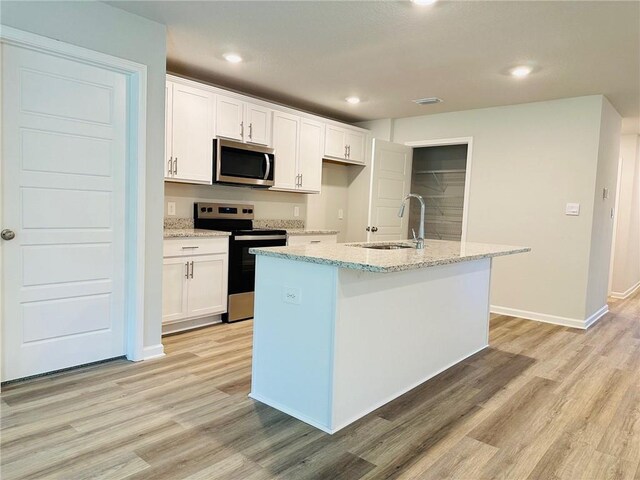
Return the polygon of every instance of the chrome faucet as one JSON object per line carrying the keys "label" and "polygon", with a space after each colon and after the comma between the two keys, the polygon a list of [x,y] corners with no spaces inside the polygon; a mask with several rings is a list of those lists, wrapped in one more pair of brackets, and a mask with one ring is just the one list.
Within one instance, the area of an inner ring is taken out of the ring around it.
{"label": "chrome faucet", "polygon": [[424,249],[424,240],[425,232],[424,234],[425,211],[425,203],[422,197],[417,194],[409,193],[403,200],[398,213],[398,217],[403,217],[406,203],[411,197],[418,199],[420,201],[421,207],[420,221],[419,230],[417,238],[416,237],[415,230],[412,229],[414,240],[416,243],[416,249]]}

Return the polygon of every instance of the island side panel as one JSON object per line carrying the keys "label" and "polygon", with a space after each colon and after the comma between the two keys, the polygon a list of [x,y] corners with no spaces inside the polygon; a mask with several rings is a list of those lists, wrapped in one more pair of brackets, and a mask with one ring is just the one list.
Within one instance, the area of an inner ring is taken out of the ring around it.
{"label": "island side panel", "polygon": [[343,269],[339,271],[336,326],[333,431],[340,429],[480,350],[488,346],[490,272],[491,259],[480,260],[394,273],[376,273]]}
{"label": "island side panel", "polygon": [[333,352],[337,269],[330,266],[257,255],[255,293],[252,380],[251,397],[328,432],[331,426],[331,416]]}

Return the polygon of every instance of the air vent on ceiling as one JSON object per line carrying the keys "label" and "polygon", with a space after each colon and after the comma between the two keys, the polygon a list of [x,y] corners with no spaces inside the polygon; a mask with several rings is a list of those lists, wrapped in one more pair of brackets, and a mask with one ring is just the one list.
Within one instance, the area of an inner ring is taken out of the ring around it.
{"label": "air vent on ceiling", "polygon": [[421,105],[426,105],[439,103],[443,102],[443,100],[439,98],[435,97],[427,97],[429,98],[425,98],[414,100],[412,101],[415,103]]}

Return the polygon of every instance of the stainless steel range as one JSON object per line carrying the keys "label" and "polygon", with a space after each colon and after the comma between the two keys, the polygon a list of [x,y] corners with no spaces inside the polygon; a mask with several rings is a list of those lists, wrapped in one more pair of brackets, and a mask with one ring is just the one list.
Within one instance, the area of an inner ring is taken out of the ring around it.
{"label": "stainless steel range", "polygon": [[239,204],[194,203],[194,228],[232,232],[229,241],[228,301],[227,313],[222,316],[224,322],[233,322],[253,318],[254,302],[255,262],[255,256],[248,253],[249,249],[255,247],[282,246],[286,245],[286,230],[253,229],[254,209],[253,205]]}

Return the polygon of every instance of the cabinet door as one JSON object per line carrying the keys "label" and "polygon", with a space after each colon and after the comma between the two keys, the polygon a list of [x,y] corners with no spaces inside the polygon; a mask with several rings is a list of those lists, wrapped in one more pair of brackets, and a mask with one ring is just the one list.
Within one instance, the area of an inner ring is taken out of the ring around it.
{"label": "cabinet door", "polygon": [[311,192],[320,192],[321,188],[322,168],[322,154],[324,129],[322,124],[302,118],[300,124],[300,134],[298,160],[298,171],[301,175],[300,180],[300,189]]}
{"label": "cabinet door", "polygon": [[297,150],[300,120],[299,117],[280,112],[275,112],[273,126],[273,146],[275,154],[274,188],[279,189],[295,190],[297,187]]}
{"label": "cabinet door", "polygon": [[344,159],[346,157],[345,142],[345,130],[341,128],[330,125],[326,126],[324,155],[327,156]]}
{"label": "cabinet door", "polygon": [[188,289],[188,316],[193,317],[223,313],[227,310],[227,254],[213,254],[190,257],[190,275]]}
{"label": "cabinet door", "polygon": [[243,115],[244,103],[237,99],[220,95],[216,95],[216,136],[241,141],[243,140],[243,134],[246,134],[246,127],[243,123]]}
{"label": "cabinet door", "polygon": [[347,131],[346,134],[346,139],[345,139],[348,151],[348,155],[347,159],[352,162],[364,163],[365,147],[365,141],[366,137],[364,133],[355,131]]}
{"label": "cabinet door", "polygon": [[166,82],[165,95],[165,162],[164,173],[165,179],[171,179],[173,176],[173,165],[172,142],[172,94],[173,84],[170,82]]}
{"label": "cabinet door", "polygon": [[245,136],[244,138],[245,142],[249,143],[265,145],[270,145],[271,141],[271,122],[272,110],[264,107],[247,103],[245,107],[245,113],[244,117],[245,125]]}
{"label": "cabinet door", "polygon": [[174,169],[173,174],[173,179],[187,182],[207,184],[212,184],[212,163],[213,115],[214,102],[212,94],[206,91],[174,83],[172,97],[172,145]]}
{"label": "cabinet door", "polygon": [[162,300],[163,304],[162,317],[162,322],[167,322],[179,320],[187,317],[187,269],[188,257],[173,257],[163,259],[163,279]]}

